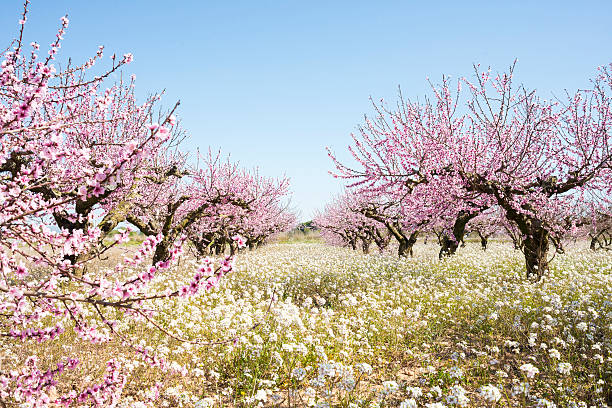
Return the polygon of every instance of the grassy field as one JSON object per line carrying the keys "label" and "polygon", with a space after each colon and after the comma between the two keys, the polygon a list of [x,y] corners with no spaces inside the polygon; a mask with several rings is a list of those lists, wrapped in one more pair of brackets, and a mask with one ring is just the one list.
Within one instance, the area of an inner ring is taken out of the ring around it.
{"label": "grassy field", "polygon": [[[611,401],[612,321],[612,254],[592,252],[579,242],[553,260],[551,274],[538,284],[525,281],[522,256],[507,243],[494,242],[486,252],[471,242],[454,257],[439,262],[437,244],[416,245],[414,259],[397,259],[395,255],[363,254],[318,243],[288,239],[239,255],[236,270],[211,292],[166,303],[159,318],[166,329],[183,338],[231,341],[220,344],[193,345],[179,342],[145,326],[122,326],[123,332],[143,337],[157,355],[165,357],[174,369],[164,373],[133,359],[133,353],[119,343],[83,346],[69,332],[43,350],[20,343],[3,343],[2,364],[15,362],[32,350],[48,363],[59,360],[65,350],[78,354],[82,362],[80,369],[63,377],[58,389],[95,380],[103,375],[105,361],[115,357],[122,362],[127,378],[124,407],[224,407],[239,406],[396,407],[491,406],[502,407],[530,406],[547,407],[602,406]],[[195,270],[195,260],[184,260],[174,272],[157,283],[170,288]]]}

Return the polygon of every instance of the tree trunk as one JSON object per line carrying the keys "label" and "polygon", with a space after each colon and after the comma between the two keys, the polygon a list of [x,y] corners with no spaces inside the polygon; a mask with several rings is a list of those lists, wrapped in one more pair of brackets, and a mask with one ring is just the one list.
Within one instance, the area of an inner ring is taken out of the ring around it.
{"label": "tree trunk", "polygon": [[380,253],[383,253],[385,248],[387,247],[390,241],[390,235],[381,233],[379,229],[378,228],[374,228],[374,229],[371,233],[372,240],[373,240],[378,248]]}
{"label": "tree trunk", "polygon": [[[54,213],[53,216],[59,228],[65,229],[72,233],[77,230],[83,231],[83,234],[86,235],[88,230],[89,225],[87,221],[71,220],[67,214]],[[87,258],[93,254],[91,250],[90,252],[82,253],[79,255],[64,255],[64,260],[69,261],[70,265],[75,265],[79,261]],[[78,272],[81,276],[85,276],[85,270],[79,268]],[[88,211],[83,218],[86,220],[89,213]],[[101,243],[103,238],[100,238]]]}
{"label": "tree trunk", "polygon": [[398,256],[401,257],[406,257],[411,250],[408,245],[408,240],[404,238],[400,238],[402,239],[398,239],[399,244],[398,251]]}
{"label": "tree trunk", "polygon": [[156,247],[153,257],[152,261],[152,265],[156,265],[158,262],[162,262],[167,261],[170,257],[170,253],[169,248],[172,243],[166,240],[162,240]]}
{"label": "tree trunk", "polygon": [[589,234],[591,238],[590,249],[595,251],[601,249],[605,250],[609,250],[612,245],[612,234],[607,227],[597,232],[594,236],[593,234]]}
{"label": "tree trunk", "polygon": [[534,227],[527,235],[523,243],[523,248],[525,257],[527,277],[539,281],[548,269],[549,234],[548,231],[540,227]]}
{"label": "tree trunk", "polygon": [[443,259],[445,255],[446,256],[450,256],[456,253],[456,251],[459,246],[459,242],[444,234],[441,239],[441,248],[439,254],[439,259]]}
{"label": "tree trunk", "polygon": [[453,237],[449,237],[446,233],[442,235],[441,242],[442,247],[439,254],[439,258],[442,259],[445,255],[450,256],[455,254],[460,242],[463,242],[466,226],[468,222],[479,214],[479,212],[468,212],[460,211],[454,223],[452,233]]}
{"label": "tree trunk", "polygon": [[367,239],[363,239],[362,237],[361,241],[362,245],[362,250],[364,254],[369,254],[369,251],[370,243]]}
{"label": "tree trunk", "polygon": [[202,257],[210,255],[210,248],[209,246],[212,242],[210,237],[201,236],[199,239],[194,237],[190,238],[191,243],[197,252],[197,257]]}
{"label": "tree trunk", "polygon": [[515,210],[511,208],[506,208],[507,216],[508,220],[514,222],[518,228],[519,232],[516,237],[512,234],[515,245],[519,245],[525,256],[525,261],[527,278],[533,278],[538,282],[548,269],[548,255],[550,240],[550,233],[543,225],[541,221],[519,213]]}
{"label": "tree trunk", "polygon": [[419,232],[417,231],[413,231],[415,232],[412,232],[408,239],[408,251],[411,257],[413,257],[413,247],[417,240],[417,239]]}
{"label": "tree trunk", "polygon": [[407,257],[408,255],[413,258],[413,247],[416,242],[419,232],[417,231],[413,231],[408,238],[404,236],[400,238],[396,237],[399,242],[398,255],[401,257]]}
{"label": "tree trunk", "polygon": [[483,251],[487,249],[488,239],[489,238],[485,236],[479,231],[478,230],[478,234],[480,238],[481,242],[481,248]]}

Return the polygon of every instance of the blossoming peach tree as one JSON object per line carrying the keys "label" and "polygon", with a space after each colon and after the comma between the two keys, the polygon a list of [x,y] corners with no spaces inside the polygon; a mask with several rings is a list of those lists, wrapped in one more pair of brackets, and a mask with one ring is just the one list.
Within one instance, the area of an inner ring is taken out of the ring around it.
{"label": "blossoming peach tree", "polygon": [[422,105],[405,101],[400,92],[400,101],[395,109],[390,108],[383,102],[373,103],[374,117],[367,117],[357,133],[352,135],[353,143],[349,148],[355,163],[351,165],[339,161],[330,150],[329,154],[337,168],[333,176],[350,181],[349,187],[370,204],[362,210],[364,215],[384,224],[399,243],[398,253],[401,257],[412,252],[412,248],[419,234],[426,231],[439,230],[441,248],[440,257],[454,254],[463,238],[467,222],[492,205],[491,200],[478,192],[468,192],[456,177],[447,171],[453,162],[448,152],[437,147],[436,142],[445,132],[461,127],[462,121],[452,116],[455,106],[445,110],[434,104]]}
{"label": "blossoming peach tree", "polygon": [[[25,44],[23,38],[28,5],[26,1],[18,38],[3,52],[0,68],[0,241],[0,333],[3,342],[44,343],[58,339],[66,332],[73,332],[81,341],[96,344],[118,340],[151,365],[169,370],[168,364],[126,331],[120,323],[127,321],[157,329],[177,339],[198,344],[199,339],[180,339],[156,322],[155,304],[165,299],[192,295],[215,286],[223,275],[231,271],[234,258],[223,256],[220,261],[206,258],[190,279],[175,287],[154,286],[155,279],[171,268],[183,251],[184,229],[175,228],[208,214],[193,207],[187,208],[179,219],[171,217],[143,241],[132,257],[125,256],[110,268],[87,267],[130,238],[127,228],[115,235],[109,234],[120,222],[125,221],[151,186],[175,183],[183,175],[176,167],[182,160],[165,155],[176,133],[175,107],[156,122],[151,119],[157,96],[137,105],[132,82],[104,88],[106,79],[133,59],[129,53],[120,58],[112,56],[112,66],[101,74],[93,75],[93,66],[102,60],[103,48],[82,65],[57,68],[55,58],[69,22],[65,16],[46,57],[37,43]],[[87,404],[98,406],[112,405],[120,396],[128,375],[118,359],[108,361],[105,377],[98,384],[86,384],[80,389],[50,391],[64,372],[77,369],[80,361],[68,354],[51,366],[42,367],[36,354],[25,355],[14,367],[0,367],[0,407],[16,402],[31,406]],[[164,204],[167,211],[179,206],[167,199]],[[244,247],[245,241],[237,235],[235,242]],[[145,264],[153,255],[154,263]]]}
{"label": "blossoming peach tree", "polygon": [[350,190],[348,190],[333,201],[325,206],[324,211],[316,215],[313,221],[316,227],[321,230],[321,235],[328,244],[335,245],[346,246],[355,250],[359,247],[364,253],[368,253],[373,241],[381,252],[386,248],[390,240],[390,236],[387,232],[384,224],[366,216],[363,213],[370,204],[366,201],[361,200],[361,197]]}
{"label": "blossoming peach tree", "polygon": [[[196,180],[199,184],[199,195],[190,194],[190,197],[208,197],[208,202],[214,204],[207,207],[208,216],[201,218],[187,229],[187,235],[195,250],[197,256],[224,252],[227,246],[231,254],[236,253],[238,240],[237,235],[246,238],[251,248],[261,244],[267,238],[275,233],[291,229],[295,222],[295,218],[284,201],[289,193],[289,178],[262,177],[257,171],[247,171],[228,161],[220,160],[219,156],[212,156],[210,152],[201,162],[206,163],[204,171],[199,172]],[[203,208],[200,203],[195,208]]]}

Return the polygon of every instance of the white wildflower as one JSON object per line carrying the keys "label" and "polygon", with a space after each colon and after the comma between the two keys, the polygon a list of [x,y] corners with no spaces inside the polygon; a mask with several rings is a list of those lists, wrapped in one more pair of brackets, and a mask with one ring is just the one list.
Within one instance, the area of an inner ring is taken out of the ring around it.
{"label": "white wildflower", "polygon": [[491,384],[487,384],[489,385],[482,386],[480,389],[480,393],[483,398],[488,402],[496,402],[500,400],[502,395],[498,388]]}
{"label": "white wildflower", "polygon": [[519,368],[520,370],[525,372],[527,377],[528,378],[532,378],[537,374],[539,373],[539,369],[531,364],[527,363],[522,365]]}
{"label": "white wildflower", "polygon": [[571,371],[572,367],[573,366],[569,363],[565,362],[562,362],[558,364],[557,370],[560,374],[569,375]]}

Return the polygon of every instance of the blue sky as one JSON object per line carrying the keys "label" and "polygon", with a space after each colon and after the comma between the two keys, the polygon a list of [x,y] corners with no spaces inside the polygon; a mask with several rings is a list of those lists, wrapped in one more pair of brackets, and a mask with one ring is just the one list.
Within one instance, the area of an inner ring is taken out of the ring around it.
{"label": "blue sky", "polygon": [[[123,72],[137,75],[137,91],[142,96],[165,89],[164,105],[169,107],[178,99],[182,100],[179,115],[190,137],[185,146],[187,150],[219,148],[246,167],[258,166],[264,175],[286,175],[292,179],[293,203],[304,221],[341,189],[341,183],[327,174],[333,167],[324,149],[329,146],[345,159],[351,133],[370,110],[369,96],[394,101],[398,84],[406,97],[417,98],[428,92],[427,76],[435,82],[443,75],[470,76],[475,62],[502,72],[518,57],[516,77],[528,87],[536,89],[546,97],[587,85],[597,66],[612,62],[612,1],[601,1],[409,2],[377,1],[179,1],[104,1],[32,0],[25,39],[38,41],[43,46],[52,41],[61,16],[67,13],[71,22],[58,61],[65,61],[68,56],[79,62],[94,54],[98,45],[106,46],[106,56],[133,52],[135,59]],[[0,37],[6,46],[17,32],[22,4],[17,0],[0,1]]]}

